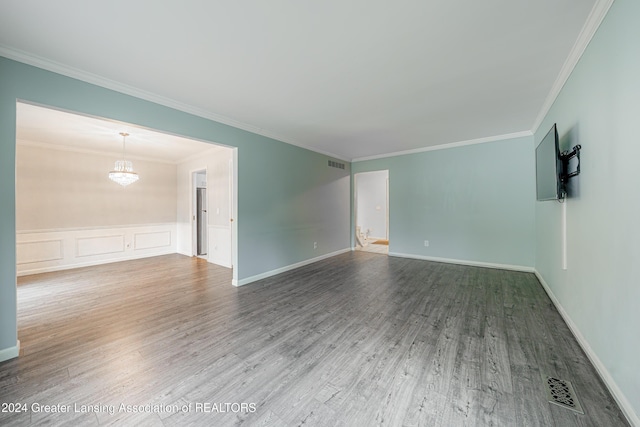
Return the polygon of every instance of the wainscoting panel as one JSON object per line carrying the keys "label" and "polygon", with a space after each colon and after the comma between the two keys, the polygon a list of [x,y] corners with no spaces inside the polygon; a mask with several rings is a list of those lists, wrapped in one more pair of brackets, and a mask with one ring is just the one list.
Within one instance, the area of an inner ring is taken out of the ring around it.
{"label": "wainscoting panel", "polygon": [[192,245],[192,224],[189,222],[177,222],[177,234],[176,239],[177,252],[184,255],[189,256],[194,256]]}
{"label": "wainscoting panel", "polygon": [[67,269],[172,253],[176,253],[176,223],[162,224],[136,225],[113,227],[70,229],[20,231],[16,233],[17,243],[17,272],[19,276],[30,274]]}
{"label": "wainscoting panel", "polygon": [[122,252],[125,250],[125,238],[124,233],[120,235],[76,238],[76,256],[80,257],[111,254]]}
{"label": "wainscoting panel", "polygon": [[63,240],[42,240],[40,241],[36,241],[22,242],[18,243],[16,248],[17,252],[17,265],[49,261],[59,260],[64,258],[63,251]]}
{"label": "wainscoting panel", "polygon": [[212,226],[208,226],[208,253],[209,251],[208,261],[215,264],[229,268],[232,268],[231,243],[231,227]]}
{"label": "wainscoting panel", "polygon": [[156,232],[152,232],[138,233],[134,234],[134,250],[138,251],[140,250],[158,248],[165,248],[171,246],[172,237],[170,231],[160,231]]}

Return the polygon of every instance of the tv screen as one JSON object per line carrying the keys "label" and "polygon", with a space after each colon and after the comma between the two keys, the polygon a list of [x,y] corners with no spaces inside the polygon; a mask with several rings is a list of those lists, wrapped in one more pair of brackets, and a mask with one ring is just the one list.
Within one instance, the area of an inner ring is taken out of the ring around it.
{"label": "tv screen", "polygon": [[537,200],[541,201],[562,199],[563,195],[561,179],[562,169],[562,163],[560,157],[558,134],[556,125],[555,123],[536,148],[536,182]]}

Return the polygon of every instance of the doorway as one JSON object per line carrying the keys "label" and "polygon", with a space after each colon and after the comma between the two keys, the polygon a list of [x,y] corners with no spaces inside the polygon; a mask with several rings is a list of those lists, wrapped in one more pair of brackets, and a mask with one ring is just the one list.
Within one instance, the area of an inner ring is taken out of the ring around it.
{"label": "doorway", "polygon": [[385,254],[389,253],[389,175],[388,170],[375,171],[359,173],[354,175],[354,196],[355,234],[356,250]]}
{"label": "doorway", "polygon": [[194,203],[193,210],[194,214],[192,215],[193,221],[193,255],[204,259],[208,259],[208,222],[207,171],[205,170],[196,171],[192,173],[192,199]]}
{"label": "doorway", "polygon": [[[34,278],[36,274],[158,256],[191,255],[191,209],[192,169],[205,171],[204,182],[209,181],[209,196],[201,197],[201,205],[208,214],[207,204],[215,205],[218,187],[226,189],[224,211],[228,212],[229,218],[205,216],[201,222],[200,255],[209,256],[214,252],[204,230],[223,223],[228,243],[224,249],[229,259],[232,285],[237,286],[238,247],[237,240],[238,227],[234,221],[238,203],[237,148],[167,133],[127,123],[25,102],[16,101],[15,168],[15,195],[16,199],[15,248],[16,275]],[[108,172],[125,159],[125,141],[119,134],[124,131],[130,135],[126,139],[126,162],[141,178],[131,185],[124,186],[109,179]],[[20,353],[19,306],[16,302],[16,345],[0,356],[0,360],[5,360],[5,354],[15,357]],[[204,160],[213,162],[208,175]],[[221,162],[229,166],[229,171],[217,166]],[[16,276],[16,301],[20,295]],[[28,352],[29,342],[23,342]],[[43,322],[38,328],[47,327]]]}
{"label": "doorway", "polygon": [[[174,253],[205,258],[209,262],[233,269],[232,284],[237,284],[237,224],[234,220],[237,210],[237,148],[167,133],[126,123],[25,102],[19,100],[16,104],[16,273],[20,276]],[[140,178],[135,184],[121,186],[105,177],[116,161],[124,157],[123,140],[118,133],[122,131],[129,133],[126,142],[126,158]],[[208,188],[200,194],[200,230],[198,234],[196,188]],[[197,182],[193,172],[199,172]]]}

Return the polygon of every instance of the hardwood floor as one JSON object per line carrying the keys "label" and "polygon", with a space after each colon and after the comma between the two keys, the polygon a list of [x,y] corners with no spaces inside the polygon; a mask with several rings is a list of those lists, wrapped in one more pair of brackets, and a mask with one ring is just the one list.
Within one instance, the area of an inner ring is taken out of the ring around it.
{"label": "hardwood floor", "polygon": [[[173,255],[19,278],[18,298],[20,357],[0,364],[0,403],[26,403],[27,412],[0,413],[0,425],[147,425],[376,426],[625,426],[625,419],[533,274],[522,273],[388,257],[354,251],[239,288],[230,286],[231,272],[196,258]],[[572,382],[585,415],[547,402],[542,375],[549,375]],[[50,412],[67,407],[71,412]]]}

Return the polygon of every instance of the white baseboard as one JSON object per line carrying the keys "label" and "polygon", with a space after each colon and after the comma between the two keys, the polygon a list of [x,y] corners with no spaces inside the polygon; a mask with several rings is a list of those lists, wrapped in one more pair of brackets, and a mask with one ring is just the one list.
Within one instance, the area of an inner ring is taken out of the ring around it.
{"label": "white baseboard", "polygon": [[233,268],[232,264],[228,263],[224,263],[213,261],[210,259],[207,261],[212,264],[217,265],[221,267],[228,268],[230,269]]}
{"label": "white baseboard", "polygon": [[35,274],[51,272],[86,267],[107,264],[117,262],[146,258],[177,253],[171,249],[170,251],[165,251],[154,253],[148,253],[135,255],[131,255],[125,258],[118,258],[108,259],[89,261],[81,263],[77,263],[66,265],[52,266],[48,267],[34,268],[26,270],[26,269],[17,273],[18,277]]}
{"label": "white baseboard", "polygon": [[482,267],[497,269],[516,271],[533,273],[536,270],[532,267],[507,264],[502,264],[482,262],[454,259],[426,256],[393,252],[389,252],[389,256],[422,260],[471,266]]}
{"label": "white baseboard", "polygon": [[0,350],[0,362],[1,362],[18,357],[20,350],[20,341],[18,340],[15,346]]}
{"label": "white baseboard", "polygon": [[630,403],[597,355],[592,349],[587,341],[581,333],[579,329],[565,310],[548,285],[540,273],[536,269],[534,273],[542,285],[545,291],[562,317],[583,350],[596,369],[601,378],[620,407],[623,413],[631,425],[636,427],[640,427],[640,419]]}
{"label": "white baseboard", "polygon": [[[198,257],[206,260],[210,263],[216,265],[227,268],[233,268],[232,264],[230,263],[225,262],[221,262],[206,255],[207,256],[198,256]],[[176,253],[186,256],[190,257],[194,257],[195,256],[190,253],[186,253],[188,252],[178,250]]]}
{"label": "white baseboard", "polygon": [[18,276],[48,272],[109,263],[113,262],[167,254],[176,252],[176,223],[147,224],[106,227],[57,229],[53,230],[34,230],[16,232],[16,264]]}
{"label": "white baseboard", "polygon": [[246,278],[232,281],[233,286],[241,286],[266,278],[282,273],[304,266],[332,257],[348,252],[352,250],[351,248],[346,248],[341,250],[340,250],[323,255],[293,264],[273,270],[263,273]]}

